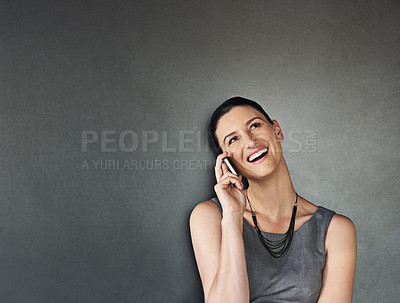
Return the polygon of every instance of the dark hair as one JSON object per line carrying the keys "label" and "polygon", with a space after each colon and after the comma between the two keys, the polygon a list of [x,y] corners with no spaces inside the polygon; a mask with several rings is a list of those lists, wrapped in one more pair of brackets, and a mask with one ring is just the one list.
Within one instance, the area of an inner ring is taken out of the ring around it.
{"label": "dark hair", "polygon": [[211,144],[214,145],[216,151],[220,154],[221,148],[218,141],[216,134],[216,129],[219,121],[221,117],[230,111],[233,107],[240,106],[248,106],[252,107],[262,113],[265,117],[269,123],[273,123],[269,116],[260,105],[256,102],[242,97],[237,96],[229,99],[222,103],[214,112],[210,120],[208,129],[210,134]]}

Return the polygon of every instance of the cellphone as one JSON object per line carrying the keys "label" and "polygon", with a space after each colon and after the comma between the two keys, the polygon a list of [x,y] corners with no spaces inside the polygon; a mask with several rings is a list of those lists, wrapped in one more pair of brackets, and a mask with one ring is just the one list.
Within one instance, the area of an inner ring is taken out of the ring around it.
{"label": "cellphone", "polygon": [[228,158],[224,158],[223,160],[224,162],[227,166],[230,172],[236,175],[237,177],[238,175],[238,174],[231,163],[230,162]]}

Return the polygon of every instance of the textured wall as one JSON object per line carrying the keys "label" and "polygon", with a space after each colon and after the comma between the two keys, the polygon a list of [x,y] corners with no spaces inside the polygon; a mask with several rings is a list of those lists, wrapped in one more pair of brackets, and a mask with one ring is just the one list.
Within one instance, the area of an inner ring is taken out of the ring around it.
{"label": "textured wall", "polygon": [[279,121],[285,136],[284,153],[297,191],[311,201],[349,216],[355,223],[358,234],[358,257],[354,302],[395,302],[399,295],[399,228],[398,210],[399,184],[400,6],[398,1],[121,1],[6,1],[1,2],[0,35],[0,293],[1,302],[202,302],[201,286],[191,247],[188,225],[189,212],[199,202],[212,196],[214,156],[205,143],[205,127],[211,112],[223,100],[234,95],[241,95],[259,101],[270,115]]}

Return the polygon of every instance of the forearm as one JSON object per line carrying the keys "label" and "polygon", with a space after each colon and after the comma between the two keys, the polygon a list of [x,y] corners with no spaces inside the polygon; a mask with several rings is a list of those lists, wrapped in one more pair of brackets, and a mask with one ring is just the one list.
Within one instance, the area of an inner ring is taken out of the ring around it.
{"label": "forearm", "polygon": [[236,303],[234,302],[242,303],[249,302],[249,290],[246,264],[243,237],[243,217],[240,213],[231,214],[227,212],[222,219],[221,224],[222,235],[220,256],[219,267],[208,295],[207,303],[226,302]]}

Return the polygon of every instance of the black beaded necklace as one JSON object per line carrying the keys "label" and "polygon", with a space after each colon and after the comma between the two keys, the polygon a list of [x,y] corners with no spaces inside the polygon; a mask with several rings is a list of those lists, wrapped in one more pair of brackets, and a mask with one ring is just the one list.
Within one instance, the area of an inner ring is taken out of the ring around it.
{"label": "black beaded necklace", "polygon": [[255,228],[257,232],[258,236],[260,240],[263,245],[271,255],[272,257],[276,258],[280,258],[284,256],[288,251],[292,241],[294,231],[295,219],[298,203],[297,204],[298,199],[298,195],[296,192],[296,200],[293,209],[289,227],[282,239],[276,240],[270,240],[265,237],[258,226],[256,216],[254,212],[251,204],[247,194],[246,193],[246,197],[250,207]]}

